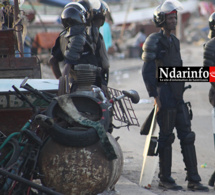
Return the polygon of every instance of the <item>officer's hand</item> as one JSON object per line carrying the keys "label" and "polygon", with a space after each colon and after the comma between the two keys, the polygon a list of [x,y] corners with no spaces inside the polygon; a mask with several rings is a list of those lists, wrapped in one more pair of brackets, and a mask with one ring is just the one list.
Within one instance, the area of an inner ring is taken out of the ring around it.
{"label": "officer's hand", "polygon": [[154,100],[154,105],[157,105],[157,113],[159,111],[161,107],[161,103],[158,97],[155,97]]}

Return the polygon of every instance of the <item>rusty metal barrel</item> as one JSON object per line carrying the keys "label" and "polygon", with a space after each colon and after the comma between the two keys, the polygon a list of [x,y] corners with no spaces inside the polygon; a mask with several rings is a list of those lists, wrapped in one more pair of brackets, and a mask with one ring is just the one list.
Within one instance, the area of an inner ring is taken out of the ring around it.
{"label": "rusty metal barrel", "polygon": [[40,171],[44,176],[42,179],[43,186],[44,185],[51,188],[65,195],[95,195],[101,193],[107,189],[112,189],[117,182],[121,174],[123,165],[123,156],[121,148],[119,144],[111,134],[107,133],[109,139],[117,155],[117,159],[111,161],[107,160],[102,149],[99,141],[92,145],[85,147],[69,147],[61,145],[56,142],[50,138],[45,144],[40,153],[39,162]]}

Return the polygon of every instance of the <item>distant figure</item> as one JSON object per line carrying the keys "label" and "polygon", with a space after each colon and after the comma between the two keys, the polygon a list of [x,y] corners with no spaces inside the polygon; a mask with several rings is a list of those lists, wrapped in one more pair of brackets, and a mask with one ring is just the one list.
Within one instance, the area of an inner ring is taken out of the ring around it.
{"label": "distant figure", "polygon": [[[24,51],[23,50],[24,54],[24,57],[31,57],[31,52],[32,54],[31,50],[32,44],[31,38],[28,36],[26,36],[25,38],[24,45],[24,49],[23,47]],[[20,57],[20,53],[17,49],[15,52],[15,57]]]}
{"label": "distant figure", "polygon": [[31,57],[31,53],[32,41],[30,37],[28,36],[25,37],[24,46],[24,57]]}
{"label": "distant figure", "polygon": [[142,48],[144,41],[145,43],[146,37],[144,28],[141,28],[139,32],[136,34],[135,39],[134,45],[135,47],[139,47]]}

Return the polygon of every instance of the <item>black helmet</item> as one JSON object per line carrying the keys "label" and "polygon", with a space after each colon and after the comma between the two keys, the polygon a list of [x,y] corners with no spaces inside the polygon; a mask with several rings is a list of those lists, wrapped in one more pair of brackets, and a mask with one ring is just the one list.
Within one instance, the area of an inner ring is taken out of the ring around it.
{"label": "black helmet", "polygon": [[173,12],[174,10],[177,14],[177,11],[183,10],[182,5],[179,1],[175,0],[166,0],[165,2],[157,7],[153,15],[153,20],[157,28],[158,27],[163,27],[163,26],[165,23],[165,18],[166,14],[169,14]]}
{"label": "black helmet", "polygon": [[90,25],[90,23],[93,17],[93,11],[88,0],[79,0],[78,3],[80,3],[85,9],[87,13],[86,14],[87,25]]}
{"label": "black helmet", "polygon": [[85,12],[84,11],[82,8],[76,5],[70,5],[66,7],[65,7],[63,11],[62,10],[61,19],[62,23],[65,28],[70,27],[74,25],[81,24],[86,24]]}
{"label": "black helmet", "polygon": [[103,12],[102,6],[104,9],[104,5],[103,7],[102,4],[100,0],[89,0],[89,2],[93,11],[93,19],[100,19],[100,18],[104,19],[104,16],[102,10]]}
{"label": "black helmet", "polygon": [[158,27],[162,27],[165,22],[165,13],[160,11],[160,9],[161,5],[157,7],[155,11],[153,16],[153,20],[157,28]]}
{"label": "black helmet", "polygon": [[109,11],[110,14],[110,9],[108,5],[105,1],[101,1],[101,10],[104,17],[106,16]]}
{"label": "black helmet", "polygon": [[209,20],[209,26],[210,30],[208,36],[208,38],[213,38],[215,35],[215,12],[214,12],[210,15]]}
{"label": "black helmet", "polygon": [[210,30],[215,30],[215,12],[214,12],[210,15],[209,20],[209,26]]}

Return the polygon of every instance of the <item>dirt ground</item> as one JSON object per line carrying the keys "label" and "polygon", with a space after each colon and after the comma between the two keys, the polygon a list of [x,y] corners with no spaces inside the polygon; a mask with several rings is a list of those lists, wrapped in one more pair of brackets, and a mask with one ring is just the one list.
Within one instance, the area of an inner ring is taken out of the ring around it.
{"label": "dirt ground", "polygon": [[[215,169],[215,155],[212,128],[211,114],[212,108],[208,100],[208,93],[210,85],[209,83],[186,83],[192,85],[191,89],[187,90],[184,97],[185,101],[191,101],[193,113],[192,129],[196,134],[196,139],[195,143],[198,162],[198,169],[204,185],[207,185],[210,176]],[[132,104],[140,124],[141,126],[153,106],[153,99],[148,97],[142,78],[141,71],[142,63],[143,63],[141,59],[118,59],[114,57],[110,57],[111,66],[110,69],[110,79],[109,86],[121,90],[127,90],[134,89],[139,93],[141,101],[137,104]],[[140,127],[135,126],[128,128],[114,129],[113,136],[120,136],[119,143],[122,149],[124,157],[124,163],[122,175],[123,177],[133,184],[139,184],[139,182],[143,159],[142,155],[145,141],[145,136],[140,136]],[[184,169],[185,168],[178,139],[176,138],[173,144],[172,173],[172,176],[176,181],[180,185],[185,189],[182,191],[175,192],[171,191],[164,191],[158,188],[158,165],[156,170],[150,191],[152,194],[173,195],[171,194],[190,195],[203,194],[206,192],[195,192],[187,190],[187,183],[185,180],[186,175]],[[202,44],[195,45],[181,44],[181,52],[184,64],[184,66],[202,66],[203,58],[202,56],[203,50]],[[48,66],[42,66],[43,78],[54,78]],[[215,194],[215,189],[210,187],[210,191],[206,194]],[[136,194],[140,194],[134,191],[131,195]],[[200,167],[205,164],[205,168]]]}

